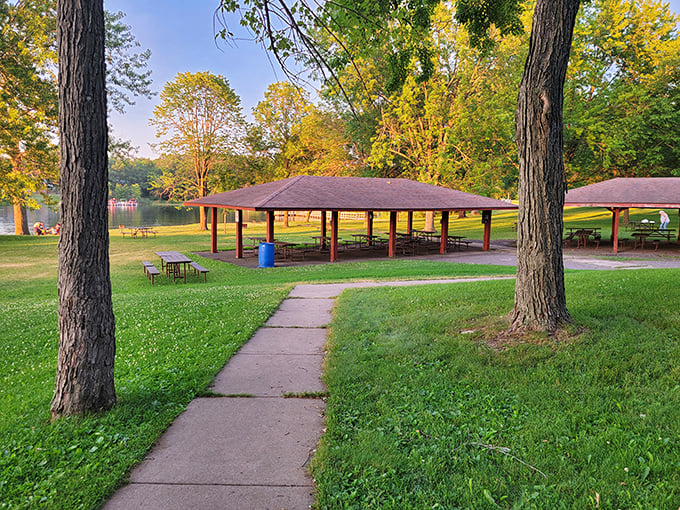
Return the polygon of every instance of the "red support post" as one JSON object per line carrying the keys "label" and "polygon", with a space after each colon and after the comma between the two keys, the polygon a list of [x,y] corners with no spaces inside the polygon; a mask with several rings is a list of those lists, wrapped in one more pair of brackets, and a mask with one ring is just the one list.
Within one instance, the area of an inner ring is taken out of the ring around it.
{"label": "red support post", "polygon": [[327,235],[327,215],[326,211],[321,211],[321,234],[322,238],[321,243],[323,248],[325,249],[326,247],[326,242],[325,238]]}
{"label": "red support post", "polygon": [[266,235],[266,242],[274,242],[274,229],[275,215],[274,211],[267,211],[266,230],[267,228]]}
{"label": "red support post", "polygon": [[397,220],[397,211],[390,211],[389,228],[389,233],[388,256],[391,257],[396,257],[396,242]]}
{"label": "red support post", "polygon": [[337,261],[338,255],[338,223],[339,215],[338,211],[331,211],[331,234],[330,257],[330,261],[333,262]]}
{"label": "red support post", "polygon": [[369,237],[373,235],[373,225],[374,215],[373,211],[367,211],[366,232]]}
{"label": "red support post", "polygon": [[611,239],[613,247],[613,253],[616,254],[618,253],[618,238],[619,222],[619,218],[621,210],[620,208],[613,208],[612,211],[613,214],[612,219],[612,234]]}
{"label": "red support post", "polygon": [[408,211],[407,222],[407,231],[406,233],[410,235],[412,233],[413,229],[413,211]]}
{"label": "red support post", "polygon": [[483,251],[488,251],[490,248],[491,219],[491,213],[492,215],[491,209],[487,211],[483,211],[483,216],[485,220],[484,223],[483,246]]}
{"label": "red support post", "polygon": [[441,231],[440,240],[440,254],[444,254],[447,252],[448,242],[449,213],[449,211],[442,211],[440,233]]}
{"label": "red support post", "polygon": [[237,259],[243,258],[243,210],[235,210],[236,220],[236,255],[235,255]]}
{"label": "red support post", "polygon": [[217,208],[212,206],[211,211],[211,253],[217,253],[217,222],[218,224],[217,215]]}

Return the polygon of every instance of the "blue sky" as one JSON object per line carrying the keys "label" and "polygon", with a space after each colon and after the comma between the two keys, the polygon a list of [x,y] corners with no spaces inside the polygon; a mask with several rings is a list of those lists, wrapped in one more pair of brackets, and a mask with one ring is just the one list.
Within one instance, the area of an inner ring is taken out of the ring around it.
{"label": "blue sky", "polygon": [[[283,72],[269,62],[266,52],[254,41],[240,40],[229,45],[223,42],[215,43],[214,34],[219,28],[214,26],[214,13],[219,0],[196,0],[189,2],[178,0],[105,0],[105,8],[111,12],[123,11],[127,15],[122,21],[132,27],[132,31],[144,49],[150,49],[152,53],[150,64],[152,70],[153,90],[158,92],[179,73],[205,71],[224,76],[241,99],[244,113],[248,116],[252,108],[261,100],[268,85],[284,79]],[[128,107],[124,116],[112,112],[110,120],[114,136],[132,141],[139,148],[138,156],[155,158],[157,154],[148,146],[156,141],[154,130],[148,123],[159,100],[156,96],[150,100],[135,98],[136,105]],[[240,30],[237,17],[231,16],[228,27],[234,32]],[[671,9],[680,14],[680,0],[669,0]],[[246,32],[240,32],[240,36],[247,37]]]}
{"label": "blue sky", "polygon": [[[111,12],[123,11],[126,15],[122,21],[132,27],[133,33],[144,49],[151,49],[150,67],[152,71],[153,90],[159,93],[167,81],[172,81],[178,73],[206,71],[224,76],[241,99],[244,113],[249,114],[252,108],[261,100],[268,85],[284,79],[283,73],[269,62],[266,52],[255,42],[239,41],[228,44],[222,41],[216,44],[214,36],[219,27],[214,25],[214,14],[218,0],[196,0],[189,2],[174,0],[105,0],[105,9]],[[147,124],[159,99],[158,94],[150,100],[135,98],[136,105],[127,108],[124,115],[112,113],[110,119],[114,136],[130,140],[139,148],[139,157],[156,157],[147,144],[157,142],[153,128]],[[228,27],[234,32],[239,29],[238,18],[234,17]]]}

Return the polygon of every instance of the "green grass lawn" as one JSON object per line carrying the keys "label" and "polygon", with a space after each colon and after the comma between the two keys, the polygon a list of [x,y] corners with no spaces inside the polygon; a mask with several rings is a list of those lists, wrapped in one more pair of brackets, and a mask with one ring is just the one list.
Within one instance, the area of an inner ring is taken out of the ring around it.
{"label": "green grass lawn", "polygon": [[[97,508],[123,483],[132,465],[140,461],[160,434],[197,394],[202,393],[232,354],[264,323],[296,282],[335,281],[514,273],[514,268],[474,266],[402,259],[398,260],[266,269],[249,269],[192,256],[210,271],[206,284],[201,277],[190,277],[186,284],[159,277],[153,287],[142,271],[141,260],[158,260],[153,251],[175,249],[188,254],[209,249],[209,234],[197,232],[195,227],[160,227],[157,238],[139,239],[122,238],[116,229],[111,231],[111,268],[117,344],[116,373],[117,406],[110,412],[85,418],[64,419],[50,425],[49,405],[54,387],[58,339],[57,311],[57,237],[0,236],[0,432],[0,508]],[[309,227],[295,226],[286,234],[304,236]],[[220,239],[222,248],[233,243],[233,236]],[[250,225],[249,231],[265,230],[263,225]]]}
{"label": "green grass lawn", "polygon": [[[547,342],[524,344],[498,352],[484,346],[481,336],[512,308],[512,281],[427,288],[360,291],[343,297],[333,326],[328,433],[315,464],[322,508],[495,507],[532,506],[579,508],[584,500],[593,508],[598,493],[604,508],[656,507],[669,508],[668,498],[678,507],[678,388],[677,384],[678,301],[668,290],[678,271],[614,273],[570,272],[567,276],[570,310],[584,334],[554,346]],[[141,260],[158,261],[153,251],[175,249],[187,254],[209,249],[209,235],[191,226],[159,228],[157,239],[129,239],[112,229],[110,253],[117,345],[116,372],[117,406],[109,413],[49,423],[49,406],[54,386],[57,346],[57,238],[0,236],[0,508],[98,508],[125,479],[131,467],[142,458],[161,433],[195,396],[202,393],[232,354],[264,323],[295,283],[379,279],[402,279],[511,274],[515,268],[456,264],[406,259],[266,269],[248,269],[190,255],[210,271],[207,283],[194,276],[185,284],[159,277],[153,287],[142,271]],[[451,220],[452,230],[472,238],[482,238],[480,216]],[[277,225],[277,238],[303,241],[319,232],[314,225],[296,224],[285,231]],[[514,214],[494,215],[493,238],[511,238]],[[608,224],[609,213],[580,218],[575,210],[573,222]],[[220,224],[219,249],[234,247],[233,227],[225,234]],[[361,222],[342,222],[341,236],[362,230]],[[249,224],[248,235],[261,235],[265,225]],[[345,351],[357,361],[339,370]],[[386,231],[386,219],[376,222],[376,231]]]}
{"label": "green grass lawn", "polygon": [[569,272],[566,277],[569,308],[575,323],[557,342],[538,335],[527,341],[510,345],[494,342],[512,306],[513,281],[501,281],[407,288],[353,290],[342,295],[336,305],[326,366],[328,390],[327,428],[312,470],[319,486],[318,508],[402,509],[407,508],[579,508],[678,508],[680,497],[680,294],[668,290],[669,282],[680,282],[680,269],[615,272]]}

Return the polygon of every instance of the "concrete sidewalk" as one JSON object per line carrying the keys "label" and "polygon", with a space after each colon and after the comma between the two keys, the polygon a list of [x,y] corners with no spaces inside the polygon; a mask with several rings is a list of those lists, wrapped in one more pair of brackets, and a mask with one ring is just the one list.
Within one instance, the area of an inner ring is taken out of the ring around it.
{"label": "concrete sidewalk", "polygon": [[131,472],[129,484],[117,491],[104,507],[108,510],[146,509],[151,510],[219,509],[224,510],[307,510],[314,503],[314,486],[307,466],[323,430],[325,401],[313,398],[282,398],[289,393],[313,393],[325,390],[321,380],[324,345],[326,341],[326,325],[331,321],[334,299],[346,288],[412,285],[477,281],[489,278],[297,285],[275,313],[231,359],[214,380],[211,390],[222,396],[195,399],[167,430],[144,460]]}
{"label": "concrete sidewalk", "polygon": [[326,333],[324,326],[331,320],[332,298],[286,299],[270,319],[228,363],[213,382],[212,391],[225,397],[195,399],[162,436],[148,456],[131,474],[129,484],[119,490],[105,506],[107,510],[152,509],[224,509],[228,510],[261,509],[308,509],[313,502],[313,482],[308,471],[308,464],[322,432],[325,403],[322,399],[282,398],[284,394],[325,391],[320,377]]}

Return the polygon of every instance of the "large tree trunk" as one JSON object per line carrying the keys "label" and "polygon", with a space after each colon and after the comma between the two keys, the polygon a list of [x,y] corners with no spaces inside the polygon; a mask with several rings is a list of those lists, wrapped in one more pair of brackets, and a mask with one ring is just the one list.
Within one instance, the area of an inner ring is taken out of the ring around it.
{"label": "large tree trunk", "polygon": [[[15,235],[30,235],[28,224],[27,213],[26,208],[23,204],[21,198],[17,197],[13,199],[13,214],[15,229]],[[12,170],[21,175],[21,171],[22,151],[20,146],[16,148],[16,152],[10,158]]]}
{"label": "large tree trunk", "polygon": [[59,114],[61,161],[61,233],[59,241],[58,310],[60,332],[56,387],[51,409],[53,418],[108,409],[116,402],[114,385],[115,331],[109,268],[107,213],[107,137],[104,52],[104,16],[102,0],[83,2],[75,0],[58,0],[59,93]]}
{"label": "large tree trunk", "polygon": [[510,330],[534,329],[553,332],[561,324],[571,320],[566,306],[562,243],[563,213],[566,185],[562,151],[563,147],[563,89],[576,15],[579,7],[579,0],[538,0],[535,8],[529,53],[519,91],[516,118],[516,136],[519,152],[519,206],[517,230],[518,234],[518,264],[513,322]]}
{"label": "large tree trunk", "polygon": [[425,222],[423,230],[426,232],[434,232],[436,231],[435,226],[435,215],[434,211],[427,211],[425,215]]}
{"label": "large tree trunk", "polygon": [[199,207],[199,230],[203,231],[207,231],[207,207]]}
{"label": "large tree trunk", "polygon": [[13,210],[15,230],[15,235],[30,235],[28,224],[26,208],[17,201],[15,201],[13,205]]}
{"label": "large tree trunk", "polygon": [[[196,172],[202,176],[199,180],[199,198],[207,197],[208,192],[206,178],[207,172],[203,166]],[[199,230],[203,231],[207,231],[207,215],[208,207],[199,207]]]}

